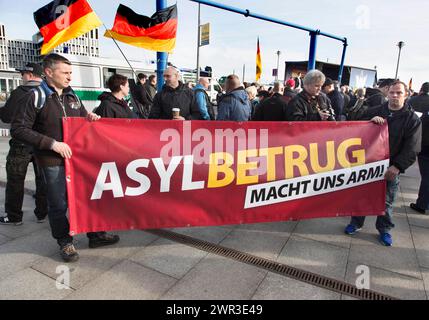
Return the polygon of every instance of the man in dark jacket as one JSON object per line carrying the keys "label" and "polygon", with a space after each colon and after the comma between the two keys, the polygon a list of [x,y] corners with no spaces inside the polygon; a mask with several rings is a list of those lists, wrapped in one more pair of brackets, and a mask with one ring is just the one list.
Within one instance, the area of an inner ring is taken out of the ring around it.
{"label": "man in dark jacket", "polygon": [[146,89],[147,77],[148,76],[140,72],[137,76],[137,84],[133,87],[132,94],[133,99],[134,97],[133,106],[133,111],[137,114],[139,118],[144,119],[148,118],[150,112],[150,108],[151,104],[148,99],[148,95]]}
{"label": "man in dark jacket", "polygon": [[[376,226],[379,233],[379,242],[386,246],[391,246],[393,242],[389,232],[394,226],[392,219],[393,206],[399,186],[399,174],[404,173],[406,169],[414,163],[421,148],[421,121],[409,105],[405,102],[407,97],[407,87],[405,83],[396,80],[389,89],[388,94],[388,102],[380,106],[367,110],[366,118],[377,124],[383,124],[386,120],[388,123],[390,155],[390,165],[385,174],[386,186],[386,204],[385,215],[377,217]],[[352,217],[350,224],[345,228],[345,233],[351,235],[360,230],[363,226],[366,217]]]}
{"label": "man in dark jacket", "polygon": [[333,79],[327,78],[325,81],[324,85],[322,86],[322,90],[328,97],[331,103],[331,105],[335,115],[335,119],[338,121],[342,119],[342,115],[344,107],[344,98],[342,94],[340,92],[338,86],[338,82],[331,80]]}
{"label": "man in dark jacket", "polygon": [[283,95],[284,91],[284,85],[278,82],[274,84],[274,90],[273,88],[274,93],[271,97],[266,99],[260,104],[258,106],[254,115],[252,119],[254,121],[284,121],[285,111],[287,107],[287,104],[285,100]]}
{"label": "man in dark jacket", "polygon": [[[164,72],[164,77],[165,83],[161,91],[155,95],[154,100],[149,117],[151,119],[163,119],[186,120],[196,120],[200,119],[200,113],[197,105],[194,101],[194,92],[179,80],[179,71],[170,65]],[[173,117],[172,108],[176,108],[180,109],[180,115]]]}
{"label": "man in dark jacket", "polygon": [[368,88],[366,92],[367,93],[366,100],[365,104],[370,108],[374,107],[379,106],[387,102],[387,97],[389,89],[389,88],[395,80],[393,79],[385,79],[379,84],[378,88],[374,88],[372,89]]}
{"label": "man in dark jacket", "polygon": [[421,87],[420,91],[418,96],[411,97],[408,101],[408,103],[412,106],[414,110],[421,113],[425,113],[429,112],[429,82],[425,82]]}
{"label": "man in dark jacket", "polygon": [[[95,121],[101,118],[97,115],[86,111],[80,100],[69,85],[71,81],[72,68],[69,60],[57,54],[49,54],[44,58],[43,68],[46,79],[40,86],[32,90],[28,97],[18,110],[12,124],[11,131],[12,137],[31,145],[35,148],[35,156],[37,163],[40,167],[46,183],[47,189],[48,214],[52,235],[60,246],[60,254],[65,262],[76,262],[79,256],[73,244],[73,239],[69,233],[70,229],[67,217],[67,199],[65,169],[65,158],[69,159],[72,155],[72,150],[63,140],[62,117],[85,117],[90,121]],[[102,232],[87,233],[90,248],[94,248],[119,242],[119,237]]]}
{"label": "man in dark jacket", "polygon": [[[38,223],[44,222],[48,212],[46,198],[46,187],[44,183],[39,169],[33,158],[33,148],[30,146],[12,137],[9,142],[10,149],[6,159],[6,165],[7,181],[5,195],[5,207],[6,217],[0,217],[0,224],[7,225],[21,225],[23,216],[22,208],[24,195],[24,184],[28,166],[30,162],[33,162],[36,186],[36,193],[35,197],[36,203],[36,207],[34,211]],[[32,63],[27,63],[23,69],[19,69],[23,80],[23,84],[13,91],[5,106],[0,109],[1,120],[6,123],[10,123],[14,120],[15,115],[21,104],[23,104],[28,97],[30,91],[39,86],[42,81],[42,66]]]}
{"label": "man in dark jacket", "polygon": [[154,98],[157,92],[156,86],[157,84],[157,79],[156,75],[150,75],[147,82],[144,85],[147,95],[147,99],[151,108]]}
{"label": "man in dark jacket", "polygon": [[335,116],[328,98],[321,90],[326,78],[324,74],[318,70],[312,70],[307,73],[303,80],[304,86],[304,90],[299,93],[295,98],[291,100],[288,106],[285,118],[289,121],[324,121],[328,120],[331,121],[335,120]]}
{"label": "man in dark jacket", "polygon": [[350,104],[351,97],[350,92],[350,88],[346,85],[344,85],[340,87],[340,91],[342,95],[344,100],[344,104],[343,113],[344,115],[344,109],[348,108]]}
{"label": "man in dark jacket", "polygon": [[425,82],[422,86],[418,96],[413,97],[409,99],[408,103],[412,106],[415,111],[422,113],[421,119],[422,125],[422,140],[421,151],[418,156],[419,169],[421,176],[421,180],[418,197],[416,202],[410,204],[411,209],[423,214],[429,209],[429,82]]}
{"label": "man in dark jacket", "polygon": [[228,75],[226,82],[226,94],[222,96],[218,104],[218,111],[217,120],[232,121],[247,121],[250,119],[251,109],[250,102],[247,94],[245,90],[241,85],[238,76],[234,75]]}

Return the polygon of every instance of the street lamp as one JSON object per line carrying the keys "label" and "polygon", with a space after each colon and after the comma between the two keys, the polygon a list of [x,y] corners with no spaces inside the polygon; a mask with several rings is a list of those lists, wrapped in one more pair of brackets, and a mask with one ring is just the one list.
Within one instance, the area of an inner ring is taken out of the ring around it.
{"label": "street lamp", "polygon": [[278,57],[277,58],[277,71],[275,79],[276,83],[278,81],[279,67],[279,58],[281,53],[282,52],[278,51],[276,53]]}
{"label": "street lamp", "polygon": [[403,47],[405,46],[405,43],[402,41],[400,41],[397,45],[399,48],[398,58],[396,71],[395,78],[396,79],[398,79],[398,73],[400,58],[402,46]]}

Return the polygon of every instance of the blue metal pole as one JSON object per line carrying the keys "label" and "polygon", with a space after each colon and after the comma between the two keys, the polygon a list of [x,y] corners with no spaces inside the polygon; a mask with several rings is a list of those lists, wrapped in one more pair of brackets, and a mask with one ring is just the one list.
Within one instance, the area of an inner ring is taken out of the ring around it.
{"label": "blue metal pole", "polygon": [[344,38],[339,37],[334,35],[317,30],[309,28],[296,24],[285,21],[272,18],[262,15],[252,13],[248,10],[245,10],[222,4],[207,0],[191,0],[191,1],[202,4],[218,8],[224,10],[244,15],[246,17],[250,17],[275,23],[310,32],[318,32],[318,34],[340,41],[344,41]]}
{"label": "blue metal pole", "polygon": [[338,81],[341,86],[341,84],[342,78],[344,66],[346,53],[347,48],[348,44],[347,42],[347,38],[344,39],[343,47],[343,51],[341,61],[339,73],[338,77]]}
{"label": "blue metal pole", "polygon": [[[167,53],[163,52],[157,52],[157,88],[160,92],[164,83],[163,76],[164,70],[166,69],[167,61]],[[167,6],[167,0],[156,0],[156,11],[161,10],[166,8]]]}
{"label": "blue metal pole", "polygon": [[317,43],[317,39],[318,33],[317,31],[315,32],[310,32],[310,47],[308,63],[307,72],[316,68],[316,59]]}

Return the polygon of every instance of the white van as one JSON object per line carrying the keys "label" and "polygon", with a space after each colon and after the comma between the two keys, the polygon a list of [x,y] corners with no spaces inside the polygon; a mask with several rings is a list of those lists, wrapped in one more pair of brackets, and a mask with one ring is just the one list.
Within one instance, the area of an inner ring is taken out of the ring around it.
{"label": "white van", "polygon": [[[70,84],[83,103],[85,107],[88,111],[91,111],[101,103],[97,98],[103,91],[109,91],[106,85],[108,78],[115,74],[120,74],[132,79],[136,78],[128,64],[124,59],[114,59],[94,57],[79,56],[73,55],[63,54],[63,56],[70,60],[72,64],[72,80]],[[156,73],[155,69],[156,65],[154,64],[130,60],[130,62],[136,74],[143,73],[149,76]]]}

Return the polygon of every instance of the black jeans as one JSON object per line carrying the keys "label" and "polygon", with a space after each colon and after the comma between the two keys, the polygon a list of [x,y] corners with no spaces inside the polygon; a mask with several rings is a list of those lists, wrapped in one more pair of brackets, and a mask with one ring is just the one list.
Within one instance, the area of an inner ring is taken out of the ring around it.
{"label": "black jeans", "polygon": [[9,152],[7,156],[6,168],[7,176],[7,182],[5,194],[5,211],[9,219],[14,222],[22,221],[23,213],[22,209],[24,194],[24,184],[28,166],[30,162],[33,162],[36,186],[36,207],[34,211],[35,214],[38,219],[42,219],[46,217],[48,212],[47,207],[46,186],[37,165],[34,160],[31,147],[18,143],[11,138]]}
{"label": "black jeans", "polygon": [[421,182],[420,184],[418,198],[416,203],[417,207],[422,208],[420,209],[428,210],[429,208],[429,155],[425,154],[419,154],[418,159],[419,168],[421,176]]}

